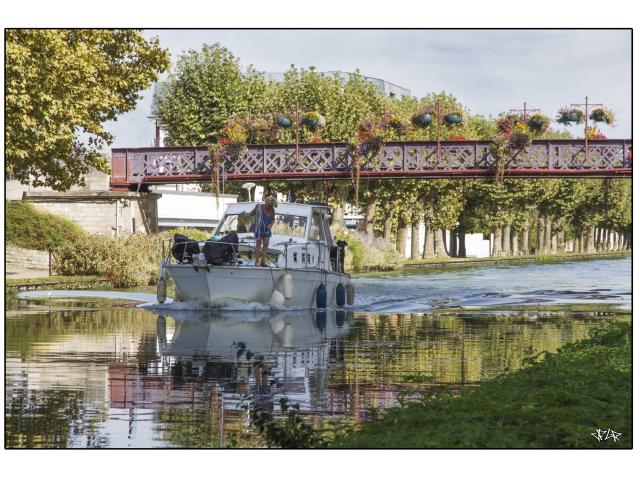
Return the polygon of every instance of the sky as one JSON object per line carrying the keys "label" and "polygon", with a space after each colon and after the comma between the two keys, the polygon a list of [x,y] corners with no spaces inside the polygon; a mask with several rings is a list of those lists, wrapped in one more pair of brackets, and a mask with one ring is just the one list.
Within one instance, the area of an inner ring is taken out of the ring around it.
{"label": "sky", "polygon": [[[529,108],[538,108],[553,119],[558,109],[573,103],[583,103],[587,95],[590,103],[601,103],[615,112],[618,121],[615,129],[599,123],[600,130],[609,138],[631,138],[631,30],[221,30],[145,30],[144,35],[149,38],[157,36],[162,46],[170,49],[173,64],[181,53],[190,49],[199,50],[203,44],[218,42],[232,51],[240,60],[242,67],[253,65],[258,71],[283,72],[293,64],[299,67],[315,66],[319,71],[336,70],[351,72],[357,69],[364,75],[383,79],[411,90],[412,95],[420,97],[432,92],[445,91],[453,95],[474,114],[496,115],[513,108],[521,108],[525,100]],[[154,134],[153,122],[148,118],[151,100],[151,89],[147,89],[134,111],[121,115],[117,122],[109,122],[106,127],[115,137],[112,147],[138,147],[151,146]],[[568,128],[575,135],[581,135],[583,126]],[[552,124],[556,128],[564,129],[561,125]]]}

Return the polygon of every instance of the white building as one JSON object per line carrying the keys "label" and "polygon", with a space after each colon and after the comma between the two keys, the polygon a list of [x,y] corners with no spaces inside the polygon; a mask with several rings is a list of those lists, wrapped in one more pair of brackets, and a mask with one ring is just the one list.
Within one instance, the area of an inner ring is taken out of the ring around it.
{"label": "white building", "polygon": [[176,228],[195,228],[209,230],[213,230],[221,219],[227,206],[233,203],[237,203],[238,195],[222,194],[217,198],[210,192],[194,191],[196,186],[188,185],[164,185],[152,187],[152,191],[162,195],[158,200],[158,230],[161,231]]}

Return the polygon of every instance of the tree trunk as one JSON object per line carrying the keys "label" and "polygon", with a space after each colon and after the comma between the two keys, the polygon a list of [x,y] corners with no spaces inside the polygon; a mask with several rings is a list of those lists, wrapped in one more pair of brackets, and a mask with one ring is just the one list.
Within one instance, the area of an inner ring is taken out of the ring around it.
{"label": "tree trunk", "polygon": [[443,257],[447,257],[447,253],[445,248],[444,239],[444,230],[436,229],[434,232],[434,246],[435,250],[434,253],[435,257],[441,258]]}
{"label": "tree trunk", "polygon": [[586,252],[589,253],[595,253],[595,227],[592,226],[588,231]]}
{"label": "tree trunk", "polygon": [[331,227],[333,229],[338,229],[343,227],[343,222],[348,193],[348,187],[341,186],[337,188],[335,200],[336,200],[336,206],[333,210],[333,213]]}
{"label": "tree trunk", "polygon": [[613,233],[611,229],[606,229],[606,251],[610,251],[614,250],[613,245],[614,241],[613,237]]}
{"label": "tree trunk", "polygon": [[518,232],[515,228],[511,230],[511,248],[512,246],[511,255],[514,256],[518,256],[519,254],[519,236]]}
{"label": "tree trunk", "polygon": [[545,218],[543,215],[539,215],[538,219],[537,240],[537,245],[536,254],[541,254],[546,253],[544,249],[545,224]]}
{"label": "tree trunk", "polygon": [[574,233],[573,244],[573,253],[577,253],[581,252],[581,235],[578,231]]}
{"label": "tree trunk", "polygon": [[494,239],[492,256],[496,257],[497,256],[502,256],[502,225],[498,225],[493,227],[494,235]]}
{"label": "tree trunk", "polygon": [[564,230],[562,230],[558,232],[558,253],[562,254],[566,253],[566,238]]}
{"label": "tree trunk", "polygon": [[556,254],[558,253],[558,233],[554,231],[551,236],[551,253]]}
{"label": "tree trunk", "polygon": [[524,255],[529,255],[530,253],[530,240],[529,233],[530,225],[528,220],[524,223],[522,231],[522,248]]}
{"label": "tree trunk", "polygon": [[404,257],[406,257],[407,223],[404,216],[401,212],[398,219],[398,224],[396,236],[396,250]]}
{"label": "tree trunk", "polygon": [[460,222],[458,229],[458,257],[462,258],[466,258],[467,255],[466,250],[466,226],[463,219]]}
{"label": "tree trunk", "polygon": [[411,227],[411,259],[420,259],[419,237],[420,223],[418,219],[414,217]]}
{"label": "tree trunk", "polygon": [[450,257],[456,257],[458,249],[457,244],[457,230],[453,229],[455,230],[449,230],[449,247],[448,252]]}
{"label": "tree trunk", "polygon": [[621,233],[617,233],[617,250],[622,250],[624,247],[624,235]]}
{"label": "tree trunk", "polygon": [[369,236],[374,237],[374,220],[376,211],[377,203],[377,199],[370,197],[367,201],[365,212],[365,231]]}
{"label": "tree trunk", "polygon": [[395,209],[392,213],[391,211],[390,214],[385,217],[384,224],[384,233],[383,231],[384,240],[390,243],[391,241],[392,228],[394,217],[396,213]]}
{"label": "tree trunk", "polygon": [[422,258],[429,258],[435,256],[434,243],[434,232],[431,226],[430,221],[430,217],[428,214],[424,216],[425,228],[425,232],[423,248]]}
{"label": "tree trunk", "polygon": [[502,256],[508,256],[511,251],[511,225],[508,223],[503,226],[502,239]]}
{"label": "tree trunk", "polygon": [[552,223],[552,219],[549,215],[545,215],[545,224],[544,247],[544,252],[547,253],[551,252],[551,243]]}

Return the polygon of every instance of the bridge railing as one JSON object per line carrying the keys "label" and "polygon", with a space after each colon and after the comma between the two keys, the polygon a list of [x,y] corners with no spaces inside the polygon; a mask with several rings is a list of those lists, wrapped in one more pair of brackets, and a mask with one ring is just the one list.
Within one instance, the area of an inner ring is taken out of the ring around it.
{"label": "bridge railing", "polygon": [[[387,142],[374,158],[361,158],[360,175],[385,177],[430,176],[483,176],[495,171],[496,161],[491,152],[491,141],[451,141],[440,143],[440,153],[436,142]],[[235,156],[224,155],[220,163],[228,179],[273,178],[342,178],[351,176],[354,169],[354,158],[346,143],[318,143],[320,144],[250,145],[243,154]],[[631,164],[629,152],[631,140],[607,140],[589,141],[586,159],[584,140],[552,140],[548,141],[536,141],[507,161],[506,174],[517,176],[556,175],[588,175],[630,174]],[[211,177],[212,167],[207,147],[165,147],[161,148],[121,148],[112,150],[112,184],[157,183],[169,183],[177,181],[201,181]]]}

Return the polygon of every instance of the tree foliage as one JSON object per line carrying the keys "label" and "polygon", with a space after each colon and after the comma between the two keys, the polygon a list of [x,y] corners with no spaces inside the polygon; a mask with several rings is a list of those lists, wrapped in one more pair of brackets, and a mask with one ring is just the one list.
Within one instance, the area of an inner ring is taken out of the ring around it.
{"label": "tree foliage", "polygon": [[169,54],[160,47],[157,39],[147,40],[137,31],[126,29],[122,30],[66,29],[55,30],[35,29],[11,29],[6,31],[6,170],[23,183],[31,183],[35,186],[46,185],[58,190],[65,190],[75,183],[82,183],[91,166],[107,173],[109,169],[108,160],[100,153],[103,147],[112,141],[112,136],[104,128],[104,122],[117,119],[118,115],[133,109],[140,97],[140,91],[148,87],[158,74],[169,67]]}

